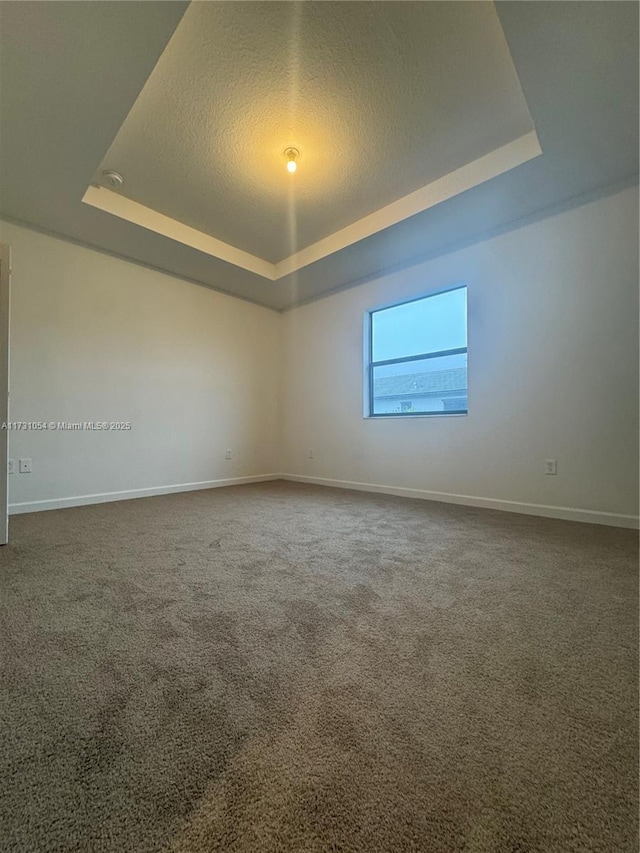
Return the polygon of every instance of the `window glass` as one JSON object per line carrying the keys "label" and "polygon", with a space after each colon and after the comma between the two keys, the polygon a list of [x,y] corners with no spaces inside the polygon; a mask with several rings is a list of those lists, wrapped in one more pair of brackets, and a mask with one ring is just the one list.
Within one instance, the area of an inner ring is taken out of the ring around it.
{"label": "window glass", "polygon": [[372,313],[372,358],[374,362],[433,352],[467,347],[466,300],[466,286],[457,289],[377,311]]}
{"label": "window glass", "polygon": [[453,414],[467,413],[467,317],[466,286],[369,313],[372,361],[367,365],[369,416],[411,415],[444,413]]}

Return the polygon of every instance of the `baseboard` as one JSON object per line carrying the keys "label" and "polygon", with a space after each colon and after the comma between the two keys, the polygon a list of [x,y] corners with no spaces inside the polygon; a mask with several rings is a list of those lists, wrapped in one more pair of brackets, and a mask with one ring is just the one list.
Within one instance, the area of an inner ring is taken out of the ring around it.
{"label": "baseboard", "polygon": [[636,516],[574,508],[529,503],[416,489],[305,476],[293,474],[281,474],[281,479],[330,487],[386,494],[417,499],[421,499],[498,510],[515,513],[634,529],[638,529],[640,518]]}
{"label": "baseboard", "polygon": [[9,514],[11,515],[95,504],[176,493],[261,482],[282,479],[282,474],[268,474],[179,484],[94,494],[16,503],[9,503]]}
{"label": "baseboard", "polygon": [[314,477],[294,474],[275,474],[268,474],[170,485],[146,488],[16,503],[9,504],[9,515],[58,509],[176,493],[277,480],[300,482],[335,488],[347,489],[470,506],[523,514],[634,529],[638,529],[640,519],[636,516],[567,507],[552,506],[409,488]]}

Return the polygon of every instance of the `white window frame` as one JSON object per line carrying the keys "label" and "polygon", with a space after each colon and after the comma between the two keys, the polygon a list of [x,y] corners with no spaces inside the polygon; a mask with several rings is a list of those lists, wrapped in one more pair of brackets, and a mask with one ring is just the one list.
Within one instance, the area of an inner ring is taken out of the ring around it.
{"label": "white window frame", "polygon": [[[468,402],[466,410],[454,411],[391,413],[373,414],[373,371],[374,367],[387,364],[407,362],[451,355],[468,353],[468,337],[469,291],[466,283],[446,287],[406,299],[383,304],[367,310],[364,315],[363,332],[364,349],[363,400],[363,418],[373,420],[445,417],[466,417],[468,413]],[[467,292],[467,347],[429,353],[424,353],[413,356],[372,362],[373,342],[373,314],[385,310],[419,301],[464,288]]]}

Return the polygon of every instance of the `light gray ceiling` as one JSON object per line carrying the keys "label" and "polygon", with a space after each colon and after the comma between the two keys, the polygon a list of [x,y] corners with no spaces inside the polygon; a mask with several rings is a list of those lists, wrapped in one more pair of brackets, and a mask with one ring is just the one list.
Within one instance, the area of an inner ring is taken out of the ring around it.
{"label": "light gray ceiling", "polygon": [[[540,157],[325,258],[275,283],[82,203],[81,197],[124,123],[145,84],[188,6],[181,2],[122,2],[54,3],[0,2],[0,206],[4,216],[278,309],[303,301],[512,226],[515,222],[544,215],[549,210],[638,179],[638,5],[625,2],[521,2],[497,3],[498,16],[544,153]],[[386,3],[384,10],[386,25],[384,43],[396,44],[398,55],[420,43],[417,23],[408,34],[405,23],[424,6],[466,7],[459,3]],[[394,49],[368,54],[366,40],[354,47],[360,75],[369,75],[385,92],[380,102],[389,108],[401,79],[387,73]],[[390,175],[399,178],[398,196],[419,176],[422,181],[419,140],[411,136],[404,175],[390,168],[368,195],[367,187],[352,203],[375,204],[393,189]],[[374,105],[372,116],[357,119],[360,141],[373,132],[372,146],[380,163],[399,139]],[[317,3],[294,13],[294,4],[286,4],[286,15],[326,15],[329,26],[336,27],[353,4],[368,21],[367,3]],[[205,4],[230,21],[249,12],[277,17],[280,5],[235,3]],[[334,198],[333,206],[308,218],[307,241],[330,226],[332,208],[338,223],[343,213]],[[312,61],[305,91],[313,94],[323,57],[308,43],[304,49]],[[242,100],[235,88],[222,124]],[[319,112],[320,125],[331,118],[329,99]],[[407,80],[408,98],[427,96]],[[234,222],[229,222],[229,241],[235,241]],[[241,70],[246,59],[239,52],[236,67]],[[283,249],[274,242],[272,256],[278,257]],[[361,167],[365,176],[369,161],[362,155]],[[127,156],[135,157],[135,146],[126,148]],[[268,98],[269,86],[256,89]],[[247,227],[248,213],[237,219]],[[161,121],[149,131],[158,133]],[[330,53],[325,67],[333,67]]]}
{"label": "light gray ceiling", "polygon": [[[274,263],[534,129],[493,3],[421,2],[243,3],[192,3],[94,176],[100,184],[104,168],[124,174],[123,195],[254,255]],[[284,150],[290,145],[300,150],[299,169],[294,177],[287,174]]]}

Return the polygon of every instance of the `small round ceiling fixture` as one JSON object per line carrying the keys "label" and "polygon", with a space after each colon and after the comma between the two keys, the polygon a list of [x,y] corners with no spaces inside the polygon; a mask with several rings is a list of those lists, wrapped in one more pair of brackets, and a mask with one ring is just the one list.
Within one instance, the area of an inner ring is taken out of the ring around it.
{"label": "small round ceiling fixture", "polygon": [[283,152],[287,158],[287,170],[292,174],[296,172],[297,168],[297,159],[299,156],[299,150],[293,147],[289,147]]}
{"label": "small round ceiling fixture", "polygon": [[103,176],[106,182],[111,188],[115,189],[120,188],[123,184],[124,180],[122,175],[118,172],[113,170],[103,170]]}

